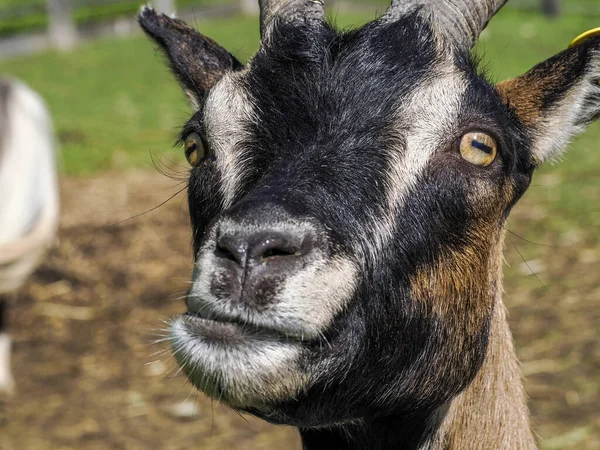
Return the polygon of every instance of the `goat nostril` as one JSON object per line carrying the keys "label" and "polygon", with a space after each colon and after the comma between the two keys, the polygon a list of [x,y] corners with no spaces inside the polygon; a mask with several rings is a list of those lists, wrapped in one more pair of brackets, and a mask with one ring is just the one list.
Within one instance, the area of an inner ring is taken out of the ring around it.
{"label": "goat nostril", "polygon": [[288,251],[281,249],[276,248],[272,248],[264,251],[262,255],[262,258],[266,259],[268,258],[280,256],[289,256],[294,255],[297,253],[294,251]]}
{"label": "goat nostril", "polygon": [[246,261],[248,245],[244,239],[238,238],[231,236],[226,236],[218,238],[215,253],[219,257],[231,260],[242,266],[246,265]]}
{"label": "goat nostril", "polygon": [[251,242],[248,249],[248,259],[265,259],[290,256],[298,256],[298,248],[293,244],[293,240],[290,236],[277,234],[271,234],[264,236],[258,236],[254,239]]}
{"label": "goat nostril", "polygon": [[272,260],[285,257],[297,257],[301,256],[300,244],[302,243],[302,239],[287,233],[269,231],[246,235],[242,234],[230,235],[222,235],[217,237],[215,255],[220,258],[232,261],[243,267],[250,263],[261,263],[267,260]]}
{"label": "goat nostril", "polygon": [[217,247],[216,251],[217,255],[218,256],[222,258],[228,259],[239,262],[237,257],[230,251],[228,249],[220,247]]}

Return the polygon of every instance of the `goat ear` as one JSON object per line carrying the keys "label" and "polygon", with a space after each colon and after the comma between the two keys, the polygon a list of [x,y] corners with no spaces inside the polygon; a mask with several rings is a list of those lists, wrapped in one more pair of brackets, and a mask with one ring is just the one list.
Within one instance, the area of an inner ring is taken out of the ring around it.
{"label": "goat ear", "polygon": [[592,122],[600,116],[600,37],[594,37],[574,46],[538,65],[522,76],[500,83],[497,88],[505,103],[510,107],[532,135],[532,156],[536,165],[557,157],[564,151],[572,138],[583,131]]}
{"label": "goat ear", "polygon": [[181,20],[156,13],[150,6],[143,6],[139,14],[138,20],[141,27],[164,51],[169,59],[171,68],[189,98],[194,108],[198,109],[207,91],[228,71],[235,70],[241,68],[242,64],[217,43],[201,34]]}

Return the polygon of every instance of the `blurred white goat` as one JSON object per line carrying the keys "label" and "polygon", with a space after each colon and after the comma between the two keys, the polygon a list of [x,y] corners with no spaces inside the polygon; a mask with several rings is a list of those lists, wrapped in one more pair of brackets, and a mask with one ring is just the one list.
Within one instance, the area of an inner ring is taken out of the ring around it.
{"label": "blurred white goat", "polygon": [[10,339],[6,332],[3,315],[6,304],[6,295],[20,288],[36,267],[55,237],[59,216],[59,203],[52,124],[44,103],[40,96],[20,82],[0,78],[0,393],[11,393],[14,388],[14,382],[10,369]]}

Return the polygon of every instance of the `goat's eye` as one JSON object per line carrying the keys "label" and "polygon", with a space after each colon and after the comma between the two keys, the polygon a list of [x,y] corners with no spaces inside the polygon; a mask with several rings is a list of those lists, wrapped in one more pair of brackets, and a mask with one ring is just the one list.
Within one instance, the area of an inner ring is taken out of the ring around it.
{"label": "goat's eye", "polygon": [[192,167],[196,167],[204,157],[206,154],[206,148],[203,140],[198,133],[192,132],[186,137],[184,146],[185,150],[185,155],[188,162]]}
{"label": "goat's eye", "polygon": [[495,160],[497,153],[497,145],[495,140],[488,134],[481,132],[473,132],[465,134],[461,139],[460,144],[460,151],[462,158],[472,164],[482,167],[487,167]]}

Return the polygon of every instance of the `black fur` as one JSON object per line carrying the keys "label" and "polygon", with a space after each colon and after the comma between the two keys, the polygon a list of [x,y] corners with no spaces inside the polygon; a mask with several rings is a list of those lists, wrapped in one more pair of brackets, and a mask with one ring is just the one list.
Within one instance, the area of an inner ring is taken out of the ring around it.
{"label": "black fur", "polygon": [[153,9],[144,8],[139,16],[139,22],[144,31],[158,43],[167,55],[173,72],[187,92],[196,97],[197,101],[201,101],[207,91],[226,71],[240,68],[241,64],[228,52],[212,40],[200,34],[181,20],[171,19],[163,14],[157,14]]}

